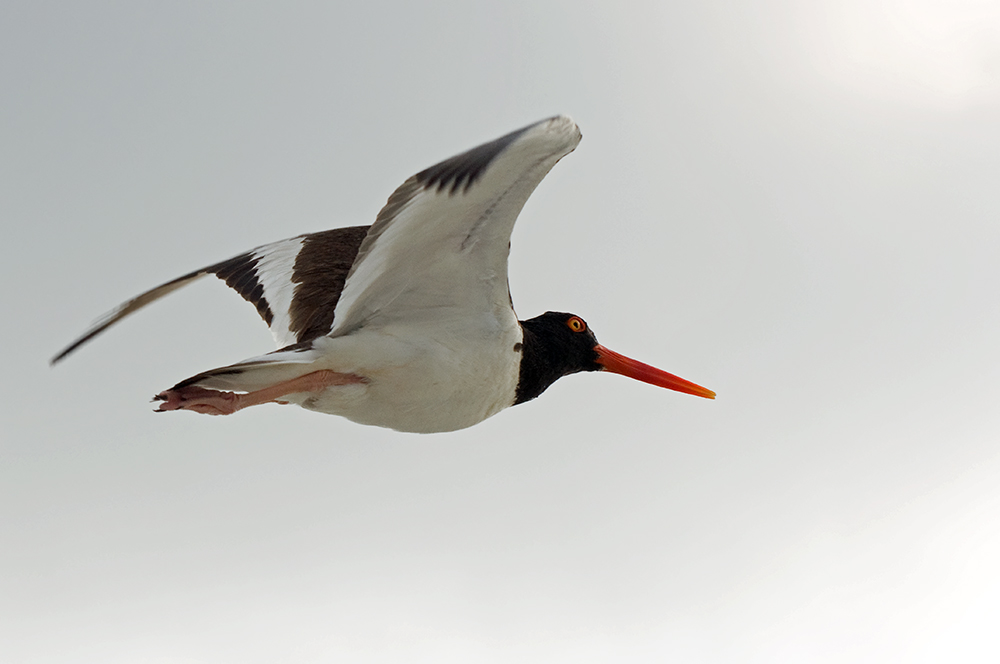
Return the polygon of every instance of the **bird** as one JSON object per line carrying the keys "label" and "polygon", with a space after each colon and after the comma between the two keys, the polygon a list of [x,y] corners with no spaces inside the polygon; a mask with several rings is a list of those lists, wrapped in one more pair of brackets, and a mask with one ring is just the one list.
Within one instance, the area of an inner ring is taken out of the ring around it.
{"label": "bird", "polygon": [[425,169],[405,181],[390,196],[372,224],[304,234],[262,246],[172,280],[135,297],[107,313],[51,360],[53,365],[124,318],[151,303],[209,274],[217,277],[255,307],[274,337],[278,350],[193,375],[154,396],[158,412],[183,410],[222,416],[262,403],[282,403],[340,416],[357,423],[416,433],[448,432],[474,426],[508,407],[535,399],[561,377],[579,372],[607,371],[684,393],[714,400],[715,392],[601,346],[584,318],[570,313],[550,311],[523,321],[516,316],[508,286],[508,256],[513,225],[527,199],[551,168],[576,148],[583,135],[569,116],[555,116],[519,129]]}

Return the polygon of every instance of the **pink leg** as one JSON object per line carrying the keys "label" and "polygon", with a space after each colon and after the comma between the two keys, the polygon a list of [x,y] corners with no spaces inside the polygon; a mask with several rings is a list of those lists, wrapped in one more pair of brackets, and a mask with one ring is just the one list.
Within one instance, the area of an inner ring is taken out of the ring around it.
{"label": "pink leg", "polygon": [[279,399],[289,394],[311,392],[317,392],[331,386],[364,383],[367,379],[353,374],[344,374],[326,370],[320,370],[252,392],[238,393],[209,389],[193,386],[167,390],[155,396],[154,400],[163,402],[155,412],[163,412],[175,410],[190,410],[204,414],[219,415],[227,415],[248,407],[265,403],[288,403]]}

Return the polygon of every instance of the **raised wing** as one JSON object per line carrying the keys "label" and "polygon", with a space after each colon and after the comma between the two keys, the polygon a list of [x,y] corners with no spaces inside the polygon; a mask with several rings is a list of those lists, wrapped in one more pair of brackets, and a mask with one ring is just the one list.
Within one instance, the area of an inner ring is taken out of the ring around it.
{"label": "raised wing", "polygon": [[293,344],[305,342],[329,332],[334,318],[334,312],[347,276],[369,227],[363,226],[343,228],[303,235],[259,247],[238,256],[180,277],[148,291],[126,302],[100,318],[82,335],[52,359],[53,365],[120,320],[168,294],[209,274],[214,274],[254,306],[271,331],[279,348]]}
{"label": "raised wing", "polygon": [[507,256],[512,225],[528,197],[554,164],[577,145],[581,137],[577,126],[567,117],[555,117],[529,126],[433,166],[412,177],[392,194],[373,226],[343,228],[300,236],[260,247],[217,264],[184,275],[133,298],[100,318],[82,335],[51,360],[56,363],[122,319],[166,295],[211,273],[217,276],[252,304],[269,326],[279,348],[307,342],[324,334],[340,335],[366,324],[401,320],[418,325],[422,319],[439,321],[477,319],[476,314],[511,315],[507,279]]}
{"label": "raised wing", "polygon": [[560,115],[526,127],[433,166],[410,178],[392,194],[363,242],[336,308],[331,336],[343,335],[364,326],[404,322],[411,326],[426,321],[441,325],[456,320],[505,320],[512,316],[507,279],[507,260],[511,231],[525,201],[556,162],[575,148],[582,136],[572,119]]}

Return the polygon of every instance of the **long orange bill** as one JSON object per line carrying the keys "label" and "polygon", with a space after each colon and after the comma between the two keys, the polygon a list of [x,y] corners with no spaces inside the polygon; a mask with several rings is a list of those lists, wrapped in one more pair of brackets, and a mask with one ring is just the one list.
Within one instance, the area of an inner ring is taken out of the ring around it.
{"label": "long orange bill", "polygon": [[598,355],[597,363],[601,365],[605,370],[622,375],[644,382],[669,389],[710,399],[714,399],[716,394],[712,391],[679,377],[610,350],[599,344],[594,349]]}

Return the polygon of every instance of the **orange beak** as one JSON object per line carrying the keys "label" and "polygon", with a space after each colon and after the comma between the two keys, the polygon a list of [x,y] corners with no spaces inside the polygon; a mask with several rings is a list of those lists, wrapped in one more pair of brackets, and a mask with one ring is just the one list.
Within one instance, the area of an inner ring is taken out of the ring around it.
{"label": "orange beak", "polygon": [[714,399],[716,394],[712,391],[677,376],[612,351],[599,344],[594,349],[598,356],[597,362],[607,371],[623,375],[647,383],[669,389],[710,399]]}

